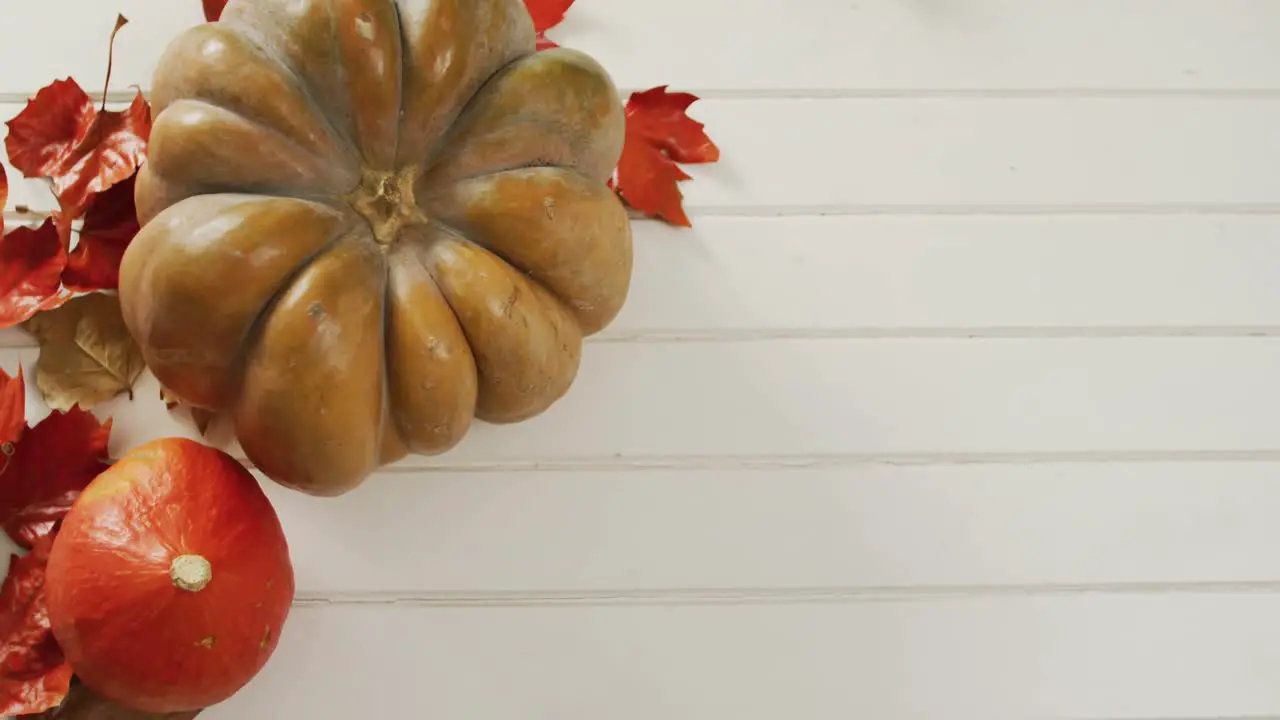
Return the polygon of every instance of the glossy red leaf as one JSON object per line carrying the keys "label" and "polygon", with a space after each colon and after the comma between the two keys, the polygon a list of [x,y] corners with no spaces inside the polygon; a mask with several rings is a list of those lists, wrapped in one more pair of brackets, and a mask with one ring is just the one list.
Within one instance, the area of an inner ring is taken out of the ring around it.
{"label": "glossy red leaf", "polygon": [[14,445],[20,438],[26,426],[25,419],[25,386],[23,370],[19,365],[18,375],[12,377],[0,369],[0,451],[5,456],[0,459],[0,468],[7,462],[15,449]]}
{"label": "glossy red leaf", "polygon": [[536,31],[542,32],[552,28],[562,22],[567,12],[576,0],[524,0],[531,17]]}
{"label": "glossy red leaf", "polygon": [[86,205],[90,195],[101,192],[133,175],[145,157],[151,124],[150,108],[140,91],[128,109],[121,111],[97,110],[86,93],[71,79],[57,81],[40,91],[15,118],[8,122],[9,134],[5,142],[11,163],[27,177],[49,178],[60,204],[73,213]]}
{"label": "glossy red leaf", "polygon": [[719,149],[706,133],[703,124],[690,118],[686,111],[698,98],[690,93],[668,93],[665,85],[630,95],[626,108],[626,139],[613,184],[616,190],[629,206],[647,215],[660,218],[674,225],[687,226],[691,224],[683,208],[683,196],[676,183],[690,178],[676,163],[704,163],[719,160]]}
{"label": "glossy red leaf", "polygon": [[[55,81],[39,91],[16,117],[6,123],[9,129],[5,142],[10,161],[26,177],[49,178],[62,209],[75,218],[83,210],[92,194],[102,192],[133,175],[145,157],[151,128],[151,108],[139,90],[129,108],[123,111],[111,111],[96,107],[84,90],[72,78]],[[128,21],[121,15],[111,36],[112,48],[116,33]],[[109,86],[111,62],[108,58],[107,81]]]}
{"label": "glossy red leaf", "polygon": [[75,249],[70,253],[62,279],[64,286],[70,290],[83,292],[118,288],[120,262],[129,244],[140,229],[134,201],[135,175],[91,198]]}
{"label": "glossy red leaf", "polygon": [[60,277],[67,263],[66,245],[69,228],[51,216],[39,228],[19,227],[0,237],[0,328],[6,328],[22,323],[38,312],[56,307],[71,297],[60,288]]}
{"label": "glossy red leaf", "polygon": [[40,538],[31,552],[24,556],[12,555],[7,575],[0,589],[0,715],[8,716],[43,712],[58,705],[68,693],[73,672],[51,632],[44,592],[45,567],[54,536],[52,532]]}
{"label": "glossy red leaf", "polygon": [[568,10],[573,4],[575,0],[525,0],[526,6],[531,15],[537,36],[537,51],[557,47],[557,44],[545,36],[545,32],[562,22]]}
{"label": "glossy red leaf", "polygon": [[229,0],[203,0],[203,9],[206,20],[210,21],[214,21],[218,20],[226,5]]}
{"label": "glossy red leaf", "polygon": [[550,39],[543,33],[539,32],[536,36],[536,50],[541,51],[559,47],[559,45]]}
{"label": "glossy red leaf", "polygon": [[49,532],[55,523],[63,517],[85,486],[108,466],[107,449],[112,421],[100,422],[89,412],[74,407],[65,413],[55,411],[35,426],[24,432],[0,478],[0,522],[11,539],[21,547],[31,547],[37,538]]}
{"label": "glossy red leaf", "polygon": [[73,78],[55,81],[41,89],[19,114],[5,124],[10,128],[5,142],[10,162],[27,177],[50,175],[49,169],[60,166],[76,139],[87,135],[95,120],[97,113],[92,100]]}

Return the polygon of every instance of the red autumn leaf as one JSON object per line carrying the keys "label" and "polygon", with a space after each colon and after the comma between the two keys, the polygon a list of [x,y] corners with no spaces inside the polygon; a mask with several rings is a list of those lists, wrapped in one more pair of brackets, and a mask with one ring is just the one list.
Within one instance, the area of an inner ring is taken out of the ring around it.
{"label": "red autumn leaf", "polygon": [[58,705],[68,693],[73,672],[51,631],[44,591],[45,568],[54,537],[52,532],[40,538],[31,552],[24,556],[12,555],[7,575],[0,589],[0,715],[8,716],[42,712]]}
{"label": "red autumn leaf", "polygon": [[56,81],[40,91],[19,115],[6,124],[11,128],[5,143],[11,163],[27,177],[50,178],[61,206],[71,211],[83,208],[91,194],[101,192],[133,175],[145,157],[151,122],[150,108],[140,91],[126,111],[96,110],[88,95],[71,79]]}
{"label": "red autumn leaf", "polygon": [[568,10],[574,4],[575,0],[525,0],[526,6],[531,16],[536,32],[543,32],[554,27],[562,22]]}
{"label": "red autumn leaf", "polygon": [[541,51],[559,47],[559,45],[550,39],[543,33],[539,32],[536,36],[536,50]]}
{"label": "red autumn leaf", "polygon": [[0,237],[0,328],[6,328],[22,323],[38,312],[56,307],[70,298],[70,294],[60,289],[60,277],[67,263],[66,243],[69,227],[50,216],[39,228],[19,227]]}
{"label": "red autumn leaf", "polygon": [[70,254],[61,280],[69,290],[86,292],[104,289],[114,289],[118,287],[120,262],[129,244],[140,229],[134,202],[135,175],[91,198],[76,248]]}
{"label": "red autumn leaf", "polygon": [[536,34],[537,42],[536,49],[540,51],[558,46],[545,36],[545,32],[562,22],[567,11],[576,0],[525,0],[526,6],[532,18]]}
{"label": "red autumn leaf", "polygon": [[0,477],[0,522],[11,539],[21,547],[31,547],[37,538],[49,532],[55,523],[63,517],[85,486],[107,467],[107,449],[112,421],[99,422],[90,412],[74,407],[65,413],[55,411],[35,426],[24,432]]}
{"label": "red autumn leaf", "polygon": [[[10,161],[24,176],[50,179],[60,204],[72,217],[79,216],[92,194],[102,192],[133,175],[145,157],[151,126],[151,108],[139,90],[129,108],[123,111],[105,111],[105,89],[103,108],[95,108],[92,100],[72,78],[55,81],[38,92],[18,115],[6,123],[10,130],[5,142]],[[112,47],[117,31],[128,21],[121,15],[111,36]],[[109,86],[111,64],[109,56],[106,80]]]}
{"label": "red autumn leaf", "polygon": [[21,365],[15,378],[0,370],[0,449],[5,457],[0,459],[0,463],[6,463],[14,450],[13,444],[19,440],[26,426],[25,419],[25,383]]}
{"label": "red autumn leaf", "polygon": [[626,136],[614,183],[615,188],[631,208],[674,224],[687,227],[691,224],[682,206],[683,196],[676,183],[690,178],[676,163],[704,163],[719,160],[719,149],[706,134],[703,124],[692,119],[686,113],[687,108],[699,98],[689,93],[668,93],[664,85],[630,95],[626,108]]}
{"label": "red autumn leaf", "polygon": [[90,98],[72,78],[57,80],[40,90],[37,94],[18,115],[6,123],[10,130],[5,144],[12,164],[27,177],[50,175],[43,169],[58,166],[76,139],[87,135],[94,122],[97,112]]}
{"label": "red autumn leaf", "polygon": [[206,20],[211,22],[218,20],[226,5],[229,0],[203,0],[203,7]]}
{"label": "red autumn leaf", "polygon": [[8,187],[7,174],[3,165],[0,165],[0,234],[3,234],[4,221],[2,213],[7,204],[8,192]]}
{"label": "red autumn leaf", "polygon": [[[207,435],[208,429],[217,416],[216,412],[202,407],[189,406],[191,419],[202,436]],[[183,403],[161,386],[160,393],[160,399],[165,405],[167,410],[173,411],[181,407]]]}

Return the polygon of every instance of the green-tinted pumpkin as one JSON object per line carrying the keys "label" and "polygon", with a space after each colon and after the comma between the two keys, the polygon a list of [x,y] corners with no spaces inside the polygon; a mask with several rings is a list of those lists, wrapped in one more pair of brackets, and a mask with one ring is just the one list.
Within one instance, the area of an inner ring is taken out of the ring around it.
{"label": "green-tinted pumpkin", "polygon": [[158,380],[180,399],[197,406],[228,411],[247,457],[277,482],[314,494],[335,495],[353,488],[377,467],[411,453],[433,454],[455,446],[475,418],[501,424],[539,415],[568,390],[578,370],[582,339],[612,321],[626,298],[632,266],[630,226],[625,209],[605,183],[621,152],[625,122],[621,100],[607,73],[590,57],[567,48],[535,52],[535,32],[522,0],[232,0],[220,21],[184,31],[165,51],[154,79],[155,126],[135,195],[143,228],[123,259],[120,291],[126,322]]}

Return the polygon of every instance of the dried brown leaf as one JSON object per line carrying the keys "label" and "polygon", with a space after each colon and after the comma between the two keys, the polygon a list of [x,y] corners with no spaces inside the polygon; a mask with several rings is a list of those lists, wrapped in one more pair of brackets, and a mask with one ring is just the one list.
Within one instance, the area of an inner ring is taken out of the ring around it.
{"label": "dried brown leaf", "polygon": [[53,410],[67,410],[76,405],[87,409],[130,390],[145,368],[140,349],[129,334],[123,320],[118,297],[110,294],[92,293],[74,298],[59,308],[39,314],[26,322],[23,326],[38,339],[41,351],[36,367],[36,384],[47,405]]}
{"label": "dried brown leaf", "polygon": [[161,385],[160,392],[160,398],[165,405],[167,410],[171,411],[181,406],[182,405],[181,400],[175,396],[166,388]]}
{"label": "dried brown leaf", "polygon": [[165,387],[160,388],[160,397],[170,411],[181,408],[187,408],[196,427],[202,436],[206,436],[210,425],[217,415],[215,411],[199,407],[184,405],[182,401],[172,394]]}
{"label": "dried brown leaf", "polygon": [[214,412],[203,408],[194,407],[190,408],[193,421],[202,436],[207,435],[209,428],[216,416]]}

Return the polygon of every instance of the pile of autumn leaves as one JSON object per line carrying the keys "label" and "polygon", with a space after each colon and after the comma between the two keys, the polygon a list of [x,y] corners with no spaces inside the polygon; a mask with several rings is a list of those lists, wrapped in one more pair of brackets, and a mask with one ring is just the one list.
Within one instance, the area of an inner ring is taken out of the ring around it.
{"label": "pile of autumn leaves", "polygon": [[[38,92],[18,115],[9,121],[5,147],[11,165],[26,177],[48,181],[59,207],[37,227],[17,227],[0,237],[0,329],[20,326],[35,336],[42,347],[34,379],[48,407],[65,411],[75,406],[90,407],[130,389],[144,368],[141,354],[127,333],[114,292],[118,285],[120,260],[139,228],[133,197],[136,172],[145,159],[151,124],[151,108],[140,92],[125,111],[109,111],[97,105],[79,85],[71,78],[55,81]],[[7,203],[8,182],[0,165],[0,209]],[[121,16],[110,42],[126,21]]]}
{"label": "pile of autumn leaves", "polygon": [[[9,131],[4,144],[11,164],[26,177],[49,180],[60,207],[37,228],[20,227],[5,235],[0,247],[0,269],[7,292],[0,300],[0,326],[7,327],[22,323],[38,313],[62,306],[76,293],[117,288],[120,257],[139,228],[133,203],[133,181],[145,156],[151,124],[150,108],[140,92],[127,110],[118,113],[99,108],[73,79],[59,80],[41,90],[16,117],[6,123]],[[68,251],[73,221],[83,220],[75,250]],[[0,166],[0,201],[7,200],[7,181]]]}
{"label": "pile of autumn leaves", "polygon": [[[64,719],[103,710],[103,702],[73,687],[73,673],[51,631],[43,590],[45,566],[59,523],[85,486],[107,467],[111,421],[102,422],[85,409],[130,387],[143,368],[140,356],[124,328],[115,294],[120,259],[139,227],[132,196],[136,173],[144,159],[151,125],[151,109],[140,93],[126,110],[118,112],[99,107],[72,78],[47,85],[9,122],[5,148],[11,165],[28,178],[42,178],[50,184],[59,207],[37,227],[17,227],[0,237],[0,328],[20,326],[35,335],[41,346],[36,383],[52,412],[32,428],[26,425],[25,380],[20,368],[16,377],[0,372],[0,526],[25,555],[12,554],[0,593],[0,715]],[[0,209],[7,204],[8,182],[0,165]],[[84,711],[67,714],[72,705]]]}
{"label": "pile of autumn leaves", "polygon": [[24,555],[11,554],[8,572],[0,589],[0,715],[53,712],[69,693],[73,673],[51,631],[43,590],[45,565],[59,522],[86,485],[107,467],[111,419],[101,423],[94,415],[77,407],[65,412],[54,411],[32,428],[25,423],[25,387],[21,370],[16,378],[0,371],[0,462],[4,463],[0,482],[0,524],[11,541],[28,552]]}

